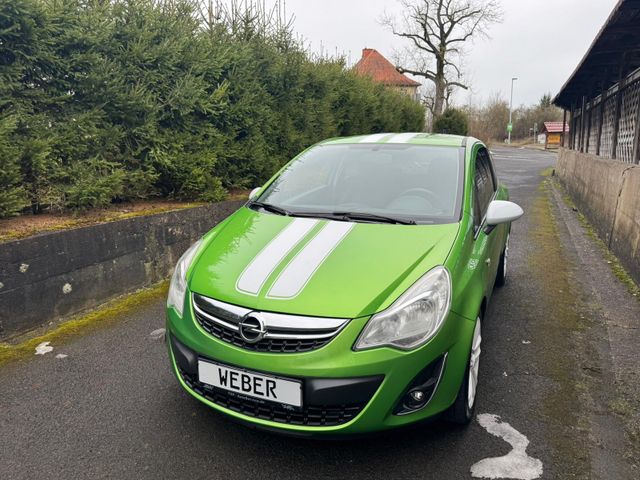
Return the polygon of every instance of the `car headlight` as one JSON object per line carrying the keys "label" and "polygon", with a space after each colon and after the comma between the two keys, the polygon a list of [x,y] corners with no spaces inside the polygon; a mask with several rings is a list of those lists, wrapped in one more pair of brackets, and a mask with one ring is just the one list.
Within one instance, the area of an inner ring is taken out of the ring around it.
{"label": "car headlight", "polygon": [[167,307],[173,307],[182,318],[183,313],[184,300],[187,284],[186,273],[198,249],[202,243],[202,239],[195,243],[182,255],[177,264],[171,279],[167,301]]}
{"label": "car headlight", "polygon": [[389,308],[373,316],[369,321],[354,346],[357,351],[382,346],[389,346],[407,350],[415,348],[425,343],[437,333],[449,312],[451,299],[451,285],[450,274],[444,266],[438,266],[429,271],[400,296]]}

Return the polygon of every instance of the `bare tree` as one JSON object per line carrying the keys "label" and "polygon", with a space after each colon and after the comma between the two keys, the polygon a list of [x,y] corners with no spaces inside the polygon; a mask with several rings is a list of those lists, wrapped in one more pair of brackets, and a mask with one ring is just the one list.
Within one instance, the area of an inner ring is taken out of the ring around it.
{"label": "bare tree", "polygon": [[498,91],[491,95],[484,103],[475,105],[470,104],[463,108],[469,120],[469,134],[486,142],[494,141],[501,142],[505,139],[506,133],[504,127],[508,121],[509,115],[509,104]]}
{"label": "bare tree", "polygon": [[464,52],[465,43],[477,37],[486,37],[489,25],[502,21],[502,10],[499,0],[399,0],[403,10],[402,15],[398,18],[385,14],[380,22],[387,27],[396,35],[411,41],[411,46],[408,50],[407,63],[397,66],[398,71],[426,78],[434,84],[434,90],[430,107],[433,115],[437,116],[442,113],[454,88],[469,88],[462,81],[461,59]]}
{"label": "bare tree", "polygon": [[[426,122],[425,126],[428,132],[432,129],[434,118],[433,114],[435,106],[436,91],[434,83],[421,90],[421,103],[426,107],[427,111]],[[451,106],[453,90],[454,86],[447,86],[444,97],[443,104],[443,111],[447,110]]]}

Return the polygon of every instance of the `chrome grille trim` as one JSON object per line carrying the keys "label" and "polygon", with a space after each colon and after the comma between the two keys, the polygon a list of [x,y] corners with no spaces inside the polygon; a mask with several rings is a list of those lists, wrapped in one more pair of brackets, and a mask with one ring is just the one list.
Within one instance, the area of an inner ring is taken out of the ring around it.
{"label": "chrome grille trim", "polygon": [[231,330],[237,331],[239,330],[237,324],[232,324],[227,322],[222,319],[209,314],[204,311],[197,305],[194,300],[193,306],[196,313],[201,315],[213,322]]}
{"label": "chrome grille trim", "polygon": [[[243,348],[260,351],[289,353],[314,350],[323,346],[334,338],[348,323],[348,319],[303,316],[257,311],[226,303],[194,293],[192,297],[192,304],[197,322],[208,333],[217,338]],[[241,339],[239,333],[239,322],[250,313],[259,313],[267,331],[262,340],[256,344],[250,344]]]}
{"label": "chrome grille trim", "polygon": [[216,310],[220,312],[221,315],[230,315],[237,318],[239,322],[246,314],[251,312],[252,310],[218,301],[211,298],[200,295],[193,293],[193,302],[194,306],[196,305],[195,300],[196,298],[204,302]]}

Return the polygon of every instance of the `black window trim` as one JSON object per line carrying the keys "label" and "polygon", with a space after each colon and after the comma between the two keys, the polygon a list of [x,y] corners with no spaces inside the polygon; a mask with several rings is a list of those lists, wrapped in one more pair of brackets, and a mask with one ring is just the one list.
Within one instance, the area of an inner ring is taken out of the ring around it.
{"label": "black window trim", "polygon": [[[480,232],[484,231],[486,226],[486,219],[488,211],[488,207],[496,198],[498,190],[498,184],[490,155],[488,164],[494,187],[493,193],[484,212],[482,212],[482,217],[479,225],[475,226],[475,215],[473,216],[474,228],[474,241],[479,237]],[[473,165],[474,168],[473,173],[473,181],[474,189],[473,187],[474,203],[473,207],[475,210],[475,199],[476,193],[475,182],[475,178],[477,163],[477,159],[480,152],[484,149],[489,154],[488,148],[482,144],[478,143],[479,147],[475,154]]]}
{"label": "black window trim", "polygon": [[493,158],[492,160],[491,154],[487,146],[483,147],[487,153],[489,167],[494,187],[494,192],[497,192],[498,188],[498,180],[493,163]]}

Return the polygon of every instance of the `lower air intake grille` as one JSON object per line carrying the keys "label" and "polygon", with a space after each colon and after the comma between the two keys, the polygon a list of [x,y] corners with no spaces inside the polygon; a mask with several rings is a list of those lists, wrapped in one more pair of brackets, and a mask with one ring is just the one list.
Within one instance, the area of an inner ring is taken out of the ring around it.
{"label": "lower air intake grille", "polygon": [[358,415],[364,407],[365,403],[354,405],[318,406],[309,405],[299,409],[252,399],[198,382],[197,378],[179,369],[180,375],[187,386],[201,396],[217,405],[242,414],[256,418],[286,424],[308,426],[334,426],[347,423]]}

